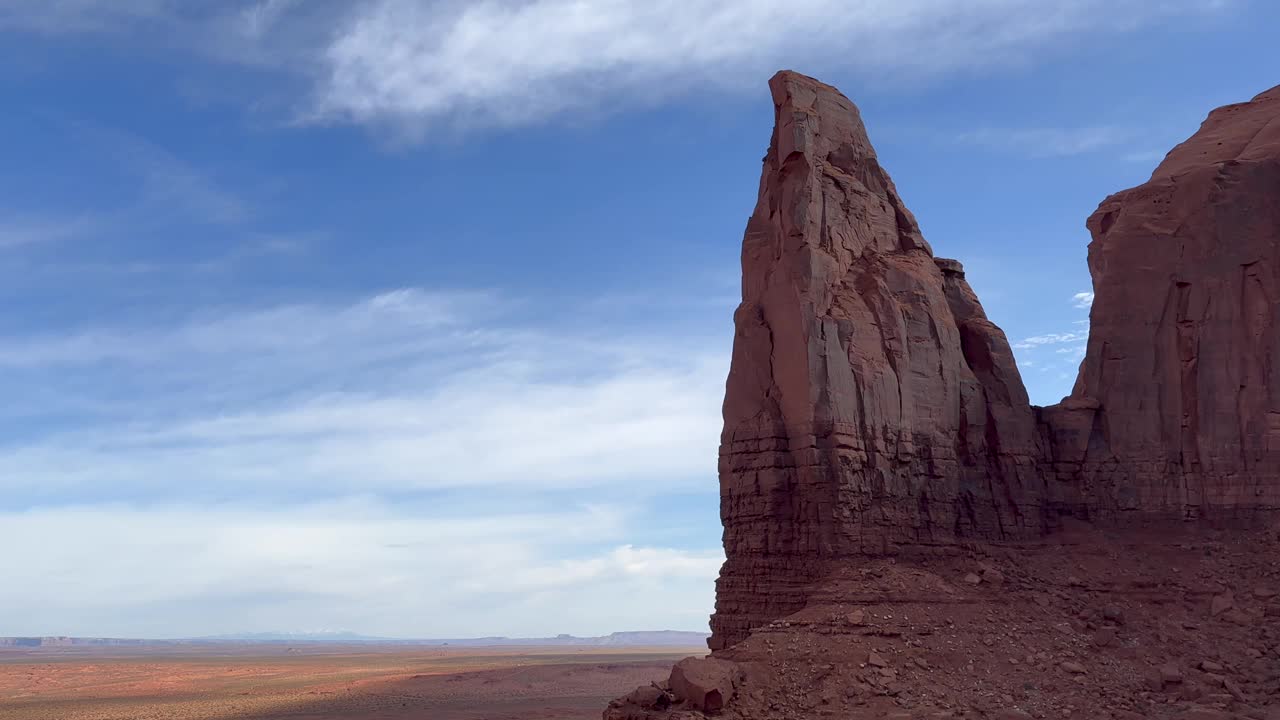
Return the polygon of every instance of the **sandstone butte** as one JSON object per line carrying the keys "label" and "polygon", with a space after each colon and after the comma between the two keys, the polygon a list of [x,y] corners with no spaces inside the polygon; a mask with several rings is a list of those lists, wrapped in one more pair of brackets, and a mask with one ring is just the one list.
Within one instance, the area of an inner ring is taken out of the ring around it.
{"label": "sandstone butte", "polygon": [[[754,212],[747,225],[742,252],[742,296],[724,405],[719,468],[726,560],[718,580],[710,660],[687,661],[673,676],[680,691],[660,687],[662,712],[636,698],[613,703],[608,719],[724,712],[739,717],[790,717],[783,684],[760,673],[778,657],[773,644],[753,656],[749,640],[796,625],[814,608],[852,613],[825,637],[862,625],[875,614],[853,601],[881,587],[917,588],[924,609],[986,601],[963,586],[1005,581],[1011,594],[1043,565],[1043,549],[1074,528],[1121,532],[1137,544],[1172,531],[1232,532],[1261,548],[1263,560],[1245,558],[1232,572],[1273,573],[1280,502],[1280,86],[1247,102],[1214,110],[1194,137],[1171,151],[1146,184],[1106,198],[1087,224],[1093,238],[1087,255],[1095,292],[1086,357],[1071,395],[1054,407],[1032,407],[1004,332],[987,318],[958,261],[936,257],[872,147],[857,108],[839,90],[786,70],[769,81],[777,116]],[[797,718],[867,700],[845,687]],[[1001,547],[1021,558],[1013,565],[987,562],[959,571]],[[1062,598],[1089,582],[1062,577]],[[841,680],[855,689],[876,686],[859,675]],[[914,565],[932,577],[901,575]],[[688,677],[714,678],[694,690]],[[1262,605],[1249,611],[1273,619]]]}

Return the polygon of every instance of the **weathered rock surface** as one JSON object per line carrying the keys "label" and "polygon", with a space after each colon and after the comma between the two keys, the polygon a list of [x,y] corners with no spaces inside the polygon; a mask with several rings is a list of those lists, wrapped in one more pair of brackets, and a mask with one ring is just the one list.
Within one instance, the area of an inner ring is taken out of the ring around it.
{"label": "weathered rock surface", "polygon": [[743,248],[743,296],[726,392],[720,466],[726,563],[719,579],[711,648],[724,648],[744,638],[750,629],[805,605],[810,586],[846,558],[936,549],[962,540],[1003,541],[1042,537],[1066,516],[1117,525],[1205,518],[1229,525],[1272,517],[1280,507],[1280,135],[1280,89],[1213,113],[1197,135],[1173,151],[1147,184],[1108,198],[1088,223],[1095,237],[1088,255],[1096,292],[1088,352],[1073,394],[1056,407],[1031,408],[1008,341],[986,316],[958,261],[935,258],[870,145],[856,107],[837,91],[808,77],[783,71],[770,81],[777,121]]}
{"label": "weathered rock surface", "polygon": [[936,258],[876,157],[855,106],[835,89],[795,73],[782,72],[770,80],[777,122],[764,167],[758,203],[747,227],[742,256],[744,300],[735,315],[736,335],[725,400],[720,469],[726,562],[719,581],[712,647],[719,649],[742,639],[751,628],[804,605],[806,585],[827,573],[834,559],[891,552],[899,545],[948,543],[959,537],[1002,538],[1038,536],[1043,530],[1039,509],[1038,440],[1033,413],[1004,334],[987,319],[958,262]]}
{"label": "weathered rock surface", "polygon": [[1090,519],[1105,521],[1201,518],[1230,526],[1280,508],[1280,87],[1247,102],[1214,110],[1196,135],[1170,152],[1146,184],[1108,197],[1087,222],[1093,238],[1088,252],[1095,293],[1088,351],[1073,393],[1063,404],[1041,411],[1048,428],[1053,462],[1045,473],[1064,482],[1062,500]]}
{"label": "weathered rock surface", "polygon": [[690,708],[707,712],[718,712],[732,699],[742,673],[741,669],[734,663],[716,658],[687,658],[676,665],[671,674],[670,683],[671,690],[677,701],[686,703]]}
{"label": "weathered rock surface", "polygon": [[[635,703],[619,702],[604,715],[609,720],[701,720],[709,716],[732,720],[919,720],[1016,718],[1080,718],[1120,720],[1180,720],[1193,717],[1216,717],[1231,720],[1280,720],[1280,597],[1260,598],[1245,589],[1280,582],[1280,530],[1215,532],[1189,524],[1179,529],[1080,529],[1045,542],[976,545],[962,555],[915,559],[867,557],[836,570],[813,590],[805,607],[754,630],[747,639],[712,656],[743,670],[730,699],[718,713],[694,710],[686,701],[672,702],[665,712],[645,711]],[[965,573],[988,567],[1005,577],[1002,584],[965,583]],[[1211,600],[1226,589],[1235,595],[1234,611],[1212,616]]]}
{"label": "weathered rock surface", "polygon": [[[698,718],[721,711],[727,718],[874,717],[1043,717],[1063,711],[1110,718],[1274,717],[1280,714],[1280,553],[1280,248],[1280,88],[1212,113],[1197,135],[1171,152],[1146,184],[1108,198],[1088,221],[1095,296],[1088,349],[1073,394],[1051,408],[1032,408],[1004,333],[987,318],[958,261],[935,258],[870,145],[856,108],[838,90],[785,71],[770,80],[777,121],[742,251],[743,291],[725,400],[719,471],[726,561],[718,581],[709,664],[678,668],[662,691],[684,698],[662,714],[622,700],[605,713],[610,720]],[[696,689],[685,688],[689,669],[700,672]]]}

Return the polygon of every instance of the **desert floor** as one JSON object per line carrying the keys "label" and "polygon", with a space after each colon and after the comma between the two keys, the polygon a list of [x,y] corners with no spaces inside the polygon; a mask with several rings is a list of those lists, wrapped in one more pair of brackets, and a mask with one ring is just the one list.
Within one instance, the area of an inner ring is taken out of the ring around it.
{"label": "desert floor", "polygon": [[502,720],[598,718],[610,699],[667,675],[673,662],[688,655],[706,653],[697,649],[513,648],[509,649],[373,648],[248,646],[209,648],[84,648],[0,649],[0,720],[244,720],[260,718],[300,720]]}

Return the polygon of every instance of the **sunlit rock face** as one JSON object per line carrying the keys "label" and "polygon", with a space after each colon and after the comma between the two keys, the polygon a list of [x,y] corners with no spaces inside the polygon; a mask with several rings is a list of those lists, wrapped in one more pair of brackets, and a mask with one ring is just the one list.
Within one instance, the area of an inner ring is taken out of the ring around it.
{"label": "sunlit rock face", "polygon": [[1280,87],[1247,103],[1215,110],[1196,136],[1173,151],[1146,185],[1111,196],[1090,219],[1089,261],[1096,293],[1088,350],[1073,395],[1051,408],[1032,408],[1004,333],[988,320],[959,262],[935,257],[870,144],[856,106],[831,86],[784,71],[770,80],[776,122],[742,252],[743,287],[726,395],[719,466],[726,561],[719,578],[711,648],[722,649],[743,639],[752,629],[805,606],[815,582],[860,556],[954,553],[961,542],[1038,539],[1069,517],[1106,524],[1133,525],[1193,520],[1236,526],[1274,517],[1280,505],[1280,218]]}
{"label": "sunlit rock face", "polygon": [[1107,198],[1087,222],[1093,237],[1088,253],[1095,293],[1088,350],[1072,394],[1061,405],[1041,411],[1049,430],[1052,483],[1066,489],[1061,499],[1095,521],[1203,520],[1218,525],[1253,524],[1280,509],[1280,224],[1280,86],[1247,102],[1214,110],[1195,135],[1168,154],[1147,183]]}
{"label": "sunlit rock face", "polygon": [[742,254],[743,300],[735,315],[736,337],[726,393],[719,467],[727,560],[719,580],[712,648],[724,647],[743,638],[753,627],[804,605],[807,586],[841,558],[950,544],[962,537],[1000,539],[1039,536],[1043,531],[1040,443],[1034,416],[1005,335],[987,319],[958,262],[936,258],[873,150],[856,107],[835,89],[797,73],[782,72],[770,81],[777,121],[763,171],[757,205],[747,227]]}

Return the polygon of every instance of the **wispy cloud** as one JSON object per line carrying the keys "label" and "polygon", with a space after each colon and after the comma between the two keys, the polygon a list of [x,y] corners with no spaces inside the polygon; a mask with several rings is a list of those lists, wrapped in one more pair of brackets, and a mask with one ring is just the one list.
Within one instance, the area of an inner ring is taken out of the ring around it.
{"label": "wispy cloud", "polygon": [[1054,345],[1077,342],[1087,340],[1087,333],[1075,332],[1069,332],[1065,333],[1052,333],[1036,336],[1026,338],[1015,344],[1013,348],[1022,349],[1029,349],[1049,345]]}
{"label": "wispy cloud", "polygon": [[622,542],[632,518],[618,508],[581,506],[550,512],[472,512],[466,518],[366,499],[341,500],[271,508],[249,505],[88,505],[0,512],[0,544],[25,551],[0,555],[7,591],[0,595],[0,635],[61,634],[166,637],[237,632],[341,628],[379,635],[429,637],[610,632],[622,628],[652,628],[655,607],[669,608],[661,620],[680,629],[705,629],[721,554],[718,550],[639,547]]}
{"label": "wispy cloud", "polygon": [[[150,43],[197,52],[217,61],[279,68],[312,81],[313,98],[298,103],[306,117],[320,121],[392,124],[416,133],[435,126],[509,126],[540,122],[562,115],[657,103],[686,93],[758,87],[759,78],[784,65],[818,73],[835,68],[873,78],[889,76],[937,77],[984,67],[1025,63],[1082,33],[1132,31],[1162,17],[1219,12],[1233,4],[1228,0],[1066,0],[1048,6],[1038,0],[865,0],[852,7],[840,0],[803,0],[782,4],[769,0],[655,0],[651,2],[581,2],[577,0],[373,0],[359,4],[326,1],[260,0],[195,5],[162,0],[12,0],[0,10],[0,26],[44,33],[150,29]],[[1055,156],[1085,152],[1114,144],[1112,128],[1089,128],[1072,130],[982,131],[971,141],[1009,143]]]}
{"label": "wispy cloud", "polygon": [[[1019,367],[1037,370],[1040,378],[1054,377],[1056,381],[1050,387],[1045,386],[1043,379],[1032,384],[1029,388],[1038,401],[1056,400],[1061,395],[1051,398],[1045,395],[1049,392],[1061,392],[1061,383],[1074,377],[1073,371],[1086,354],[1089,335],[1087,317],[1071,322],[1077,326],[1085,326],[1085,330],[1074,330],[1066,332],[1057,332],[1027,337],[1013,344],[1018,356]],[[1071,307],[1077,310],[1090,310],[1095,294],[1086,290],[1073,295],[1070,299]]]}
{"label": "wispy cloud", "polygon": [[[852,8],[837,0],[803,0],[782,5],[766,0],[724,3],[713,0],[662,0],[646,3],[589,3],[555,0],[426,3],[412,0],[380,0],[362,7],[342,28],[324,55],[329,68],[320,89],[320,115],[358,121],[410,119],[428,123],[457,120],[498,125],[527,123],[568,111],[599,108],[608,103],[655,101],[671,93],[740,83],[780,64],[822,67],[825,57],[838,56],[868,71],[937,74],[1024,58],[1078,32],[1132,29],[1160,15],[1219,10],[1224,3],[1214,0],[1191,0],[1170,2],[1073,0],[1052,5],[1026,0],[872,0]],[[1111,131],[1094,129],[1084,133],[1031,135],[1018,141],[1062,154],[1112,143]],[[914,39],[931,37],[927,53]]]}
{"label": "wispy cloud", "polygon": [[[90,488],[164,497],[187,491],[218,495],[371,492],[484,487],[541,488],[598,487],[638,481],[651,490],[701,482],[711,473],[719,426],[719,391],[726,368],[719,343],[638,336],[599,337],[520,326],[489,295],[401,290],[377,295],[345,306],[294,305],[200,317],[162,328],[92,328],[69,334],[5,338],[0,361],[13,375],[38,379],[41,393],[79,386],[105,374],[112,378],[75,402],[92,403],[91,409],[38,404],[46,412],[97,418],[100,426],[24,441],[11,437],[0,458],[0,484],[14,497],[56,497]],[[33,412],[21,392],[6,414]]]}
{"label": "wispy cloud", "polygon": [[252,218],[253,211],[249,201],[214,178],[211,173],[151,140],[131,132],[113,128],[74,124],[73,129],[93,150],[111,159],[120,167],[127,169],[139,182],[139,206],[131,214],[148,216],[181,214],[184,219],[206,224],[238,225]]}
{"label": "wispy cloud", "polygon": [[241,31],[251,37],[261,37],[267,33],[291,10],[297,7],[301,0],[262,0],[240,10]]}
{"label": "wispy cloud", "polygon": [[0,417],[0,544],[39,548],[0,558],[0,572],[18,592],[0,593],[1,634],[54,633],[161,635],[330,627],[393,635],[596,633],[636,627],[704,628],[721,555],[713,543],[664,545],[662,516],[635,517],[670,491],[707,495],[706,524],[714,528],[714,467],[727,340],[682,335],[674,329],[597,332],[578,321],[559,329],[542,309],[489,293],[403,288],[350,299],[226,309],[0,339],[0,363],[11,383]]}
{"label": "wispy cloud", "polygon": [[0,205],[0,250],[27,248],[74,240],[99,242],[100,247],[124,248],[139,242],[180,232],[189,237],[193,231],[216,230],[215,247],[198,248],[191,243],[192,253],[179,261],[87,259],[85,253],[63,254],[51,262],[32,261],[20,271],[79,272],[86,270],[136,273],[148,271],[220,270],[261,258],[298,252],[322,234],[316,232],[265,230],[253,187],[242,187],[221,178],[202,163],[184,157],[136,133],[54,115],[48,118],[83,154],[87,163],[100,163],[111,169],[106,181],[121,186],[112,188],[111,204],[84,210],[43,203],[37,208],[10,209]]}
{"label": "wispy cloud", "polygon": [[464,311],[479,318],[495,299],[482,292],[429,292],[413,289],[401,289],[381,293],[349,303],[304,303],[257,308],[233,308],[204,311],[168,325],[102,326],[63,332],[8,337],[9,345],[0,349],[0,366],[53,369],[96,368],[106,363],[125,363],[135,366],[152,365],[196,367],[211,362],[231,372],[235,357],[244,358],[262,371],[267,369],[258,363],[261,353],[280,353],[272,358],[277,362],[290,358],[314,365],[332,367],[344,359],[385,359],[384,353],[409,353],[424,351],[437,341],[446,343],[460,339],[429,335],[433,330],[460,322]]}
{"label": "wispy cloud", "polygon": [[1038,158],[1068,157],[1111,149],[1131,140],[1133,133],[1123,128],[1107,126],[1077,128],[1011,128],[1005,129],[989,128],[965,132],[956,136],[956,143]]}

